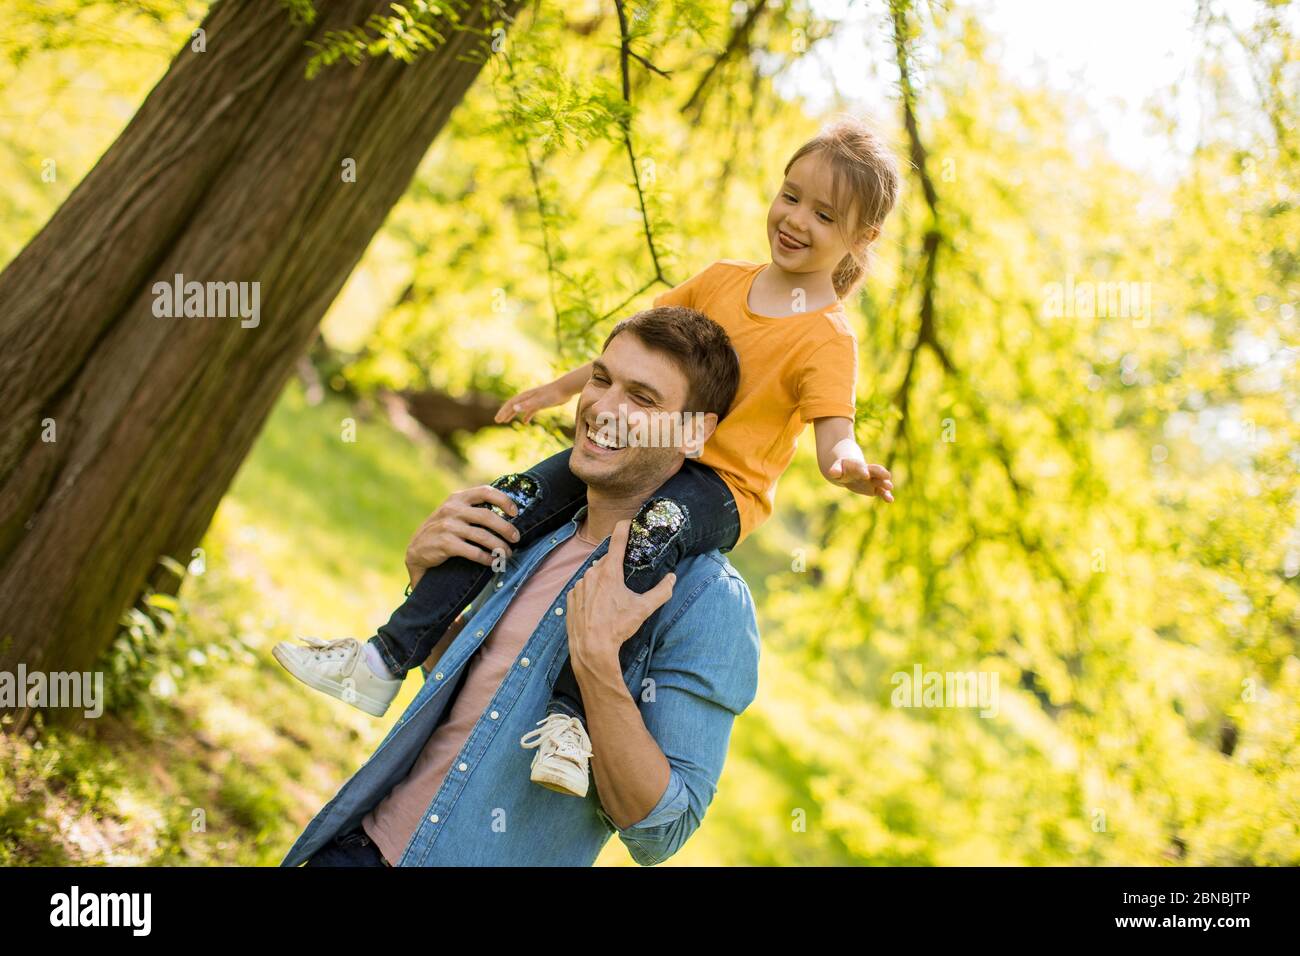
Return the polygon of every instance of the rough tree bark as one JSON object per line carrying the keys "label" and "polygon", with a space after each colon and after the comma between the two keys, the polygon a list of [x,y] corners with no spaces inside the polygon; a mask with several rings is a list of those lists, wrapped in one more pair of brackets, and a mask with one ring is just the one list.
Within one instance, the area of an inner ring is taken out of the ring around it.
{"label": "rough tree bark", "polygon": [[[311,81],[304,78],[308,41],[390,10],[388,0],[321,0],[315,25],[294,25],[281,5],[266,0],[221,0],[205,18],[206,53],[184,48],[125,130],[37,236],[0,276],[0,535],[0,669],[87,670],[116,634],[119,616],[149,584],[166,585],[157,560],[167,554],[185,564],[319,321],[481,66],[494,22],[512,19],[520,0],[468,6],[442,46],[407,65],[384,55],[326,68]],[[244,329],[239,318],[156,318],[153,285],[181,273],[186,281],[260,282],[261,324]],[[343,181],[344,159],[356,161],[356,182]]]}

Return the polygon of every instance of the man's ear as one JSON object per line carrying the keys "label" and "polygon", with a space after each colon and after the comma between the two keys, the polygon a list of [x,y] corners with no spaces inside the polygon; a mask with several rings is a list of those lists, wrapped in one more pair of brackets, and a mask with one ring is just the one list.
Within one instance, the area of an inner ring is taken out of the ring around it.
{"label": "man's ear", "polygon": [[702,452],[704,445],[714,432],[718,422],[718,417],[715,412],[688,414],[683,432],[684,452],[687,458],[698,458]]}

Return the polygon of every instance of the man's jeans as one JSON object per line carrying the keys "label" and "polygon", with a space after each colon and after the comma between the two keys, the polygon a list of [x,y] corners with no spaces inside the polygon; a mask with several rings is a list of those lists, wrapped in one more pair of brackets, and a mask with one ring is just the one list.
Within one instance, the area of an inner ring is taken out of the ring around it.
{"label": "man's jeans", "polygon": [[[737,506],[728,486],[710,467],[689,458],[644,504],[632,522],[624,564],[627,587],[640,594],[650,590],[687,555],[729,551],[738,541],[740,527]],[[495,569],[466,558],[452,557],[425,572],[406,600],[372,639],[390,670],[400,675],[424,661],[461,611],[490,582]],[[495,506],[485,504],[507,519],[520,533],[520,540],[512,545],[515,553],[567,523],[586,501],[587,485],[569,469],[570,447],[524,472],[504,476],[491,483],[514,500],[520,512],[512,519]],[[567,661],[557,678],[547,713],[561,712],[585,717],[572,665]]]}
{"label": "man's jeans", "polygon": [[382,867],[389,866],[376,846],[359,825],[356,829],[336,837],[313,854],[304,864],[308,867]]}

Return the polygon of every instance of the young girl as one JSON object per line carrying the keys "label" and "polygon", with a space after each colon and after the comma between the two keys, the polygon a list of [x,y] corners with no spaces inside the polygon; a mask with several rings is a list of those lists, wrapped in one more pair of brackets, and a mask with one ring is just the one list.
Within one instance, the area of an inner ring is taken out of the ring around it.
{"label": "young girl", "polygon": [[[859,121],[842,119],[799,148],[789,161],[765,222],[772,262],[760,265],[723,259],[655,300],[655,305],[687,306],[703,312],[726,331],[740,361],[741,375],[735,399],[696,460],[689,459],[644,505],[631,524],[624,566],[627,587],[642,594],[649,590],[686,555],[731,550],[772,514],[776,482],[794,456],[797,437],[809,420],[814,423],[819,467],[827,480],[859,494],[893,500],[891,474],[880,465],[868,465],[853,436],[857,345],[841,303],[863,280],[867,252],[896,201],[900,182],[895,159],[881,140]],[[388,622],[365,646],[353,640],[276,645],[275,655],[298,679],[380,717],[410,669],[423,661],[466,604],[489,582],[494,569],[467,558],[453,557],[426,571]],[[520,740],[524,747],[540,747],[532,766],[532,780],[552,789],[585,797],[591,748],[576,679],[568,662],[559,675],[541,727]],[[514,516],[485,503],[516,527],[516,552],[570,520],[585,499],[586,486],[569,471],[569,448],[523,473],[505,476],[491,483],[518,503]],[[550,383],[521,393],[505,403],[495,419],[504,423],[519,415],[526,422],[541,408],[564,404],[593,377],[590,362]]]}

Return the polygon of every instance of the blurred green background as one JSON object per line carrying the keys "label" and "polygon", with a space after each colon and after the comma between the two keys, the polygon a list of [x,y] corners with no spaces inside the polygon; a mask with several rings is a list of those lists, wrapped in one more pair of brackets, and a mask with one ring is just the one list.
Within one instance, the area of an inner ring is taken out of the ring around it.
{"label": "blurred green background", "polygon": [[[764,214],[789,154],[836,110],[870,114],[904,160],[906,187],[850,314],[860,345],[858,441],[894,474],[896,503],[853,497],[821,480],[807,431],[770,521],[731,557],[756,596],[764,645],[759,697],[737,722],[722,783],[701,830],[667,865],[1300,864],[1300,718],[1297,339],[1297,11],[1291,3],[1051,4],[1052,16],[1020,3],[691,3],[635,5],[639,49],[669,76],[640,71],[632,124],[649,237],[616,123],[621,101],[612,5],[538,3],[510,35],[512,70],[485,69],[347,284],[217,514],[179,595],[128,616],[110,659],[112,706],[105,718],[0,737],[0,863],[275,864],[314,813],[370,754],[390,725],[303,689],[269,657],[278,639],[370,635],[402,597],[406,541],[450,491],[519,469],[560,448],[573,405],[528,426],[470,428],[437,438],[410,416],[409,394],[504,397],[587,360],[613,323],[659,293],[650,247],[673,284],[720,258],[767,259]],[[17,254],[121,130],[208,5],[178,0],[16,2],[0,8],[0,264]],[[998,674],[999,710],[893,706],[896,673]],[[1118,310],[1105,284],[1123,282],[1146,292]],[[1063,290],[1100,290],[1101,300],[1057,309]],[[904,60],[893,42],[900,10],[910,31]],[[631,865],[615,839],[599,862]],[[42,179],[43,162],[58,155],[57,180]]]}

